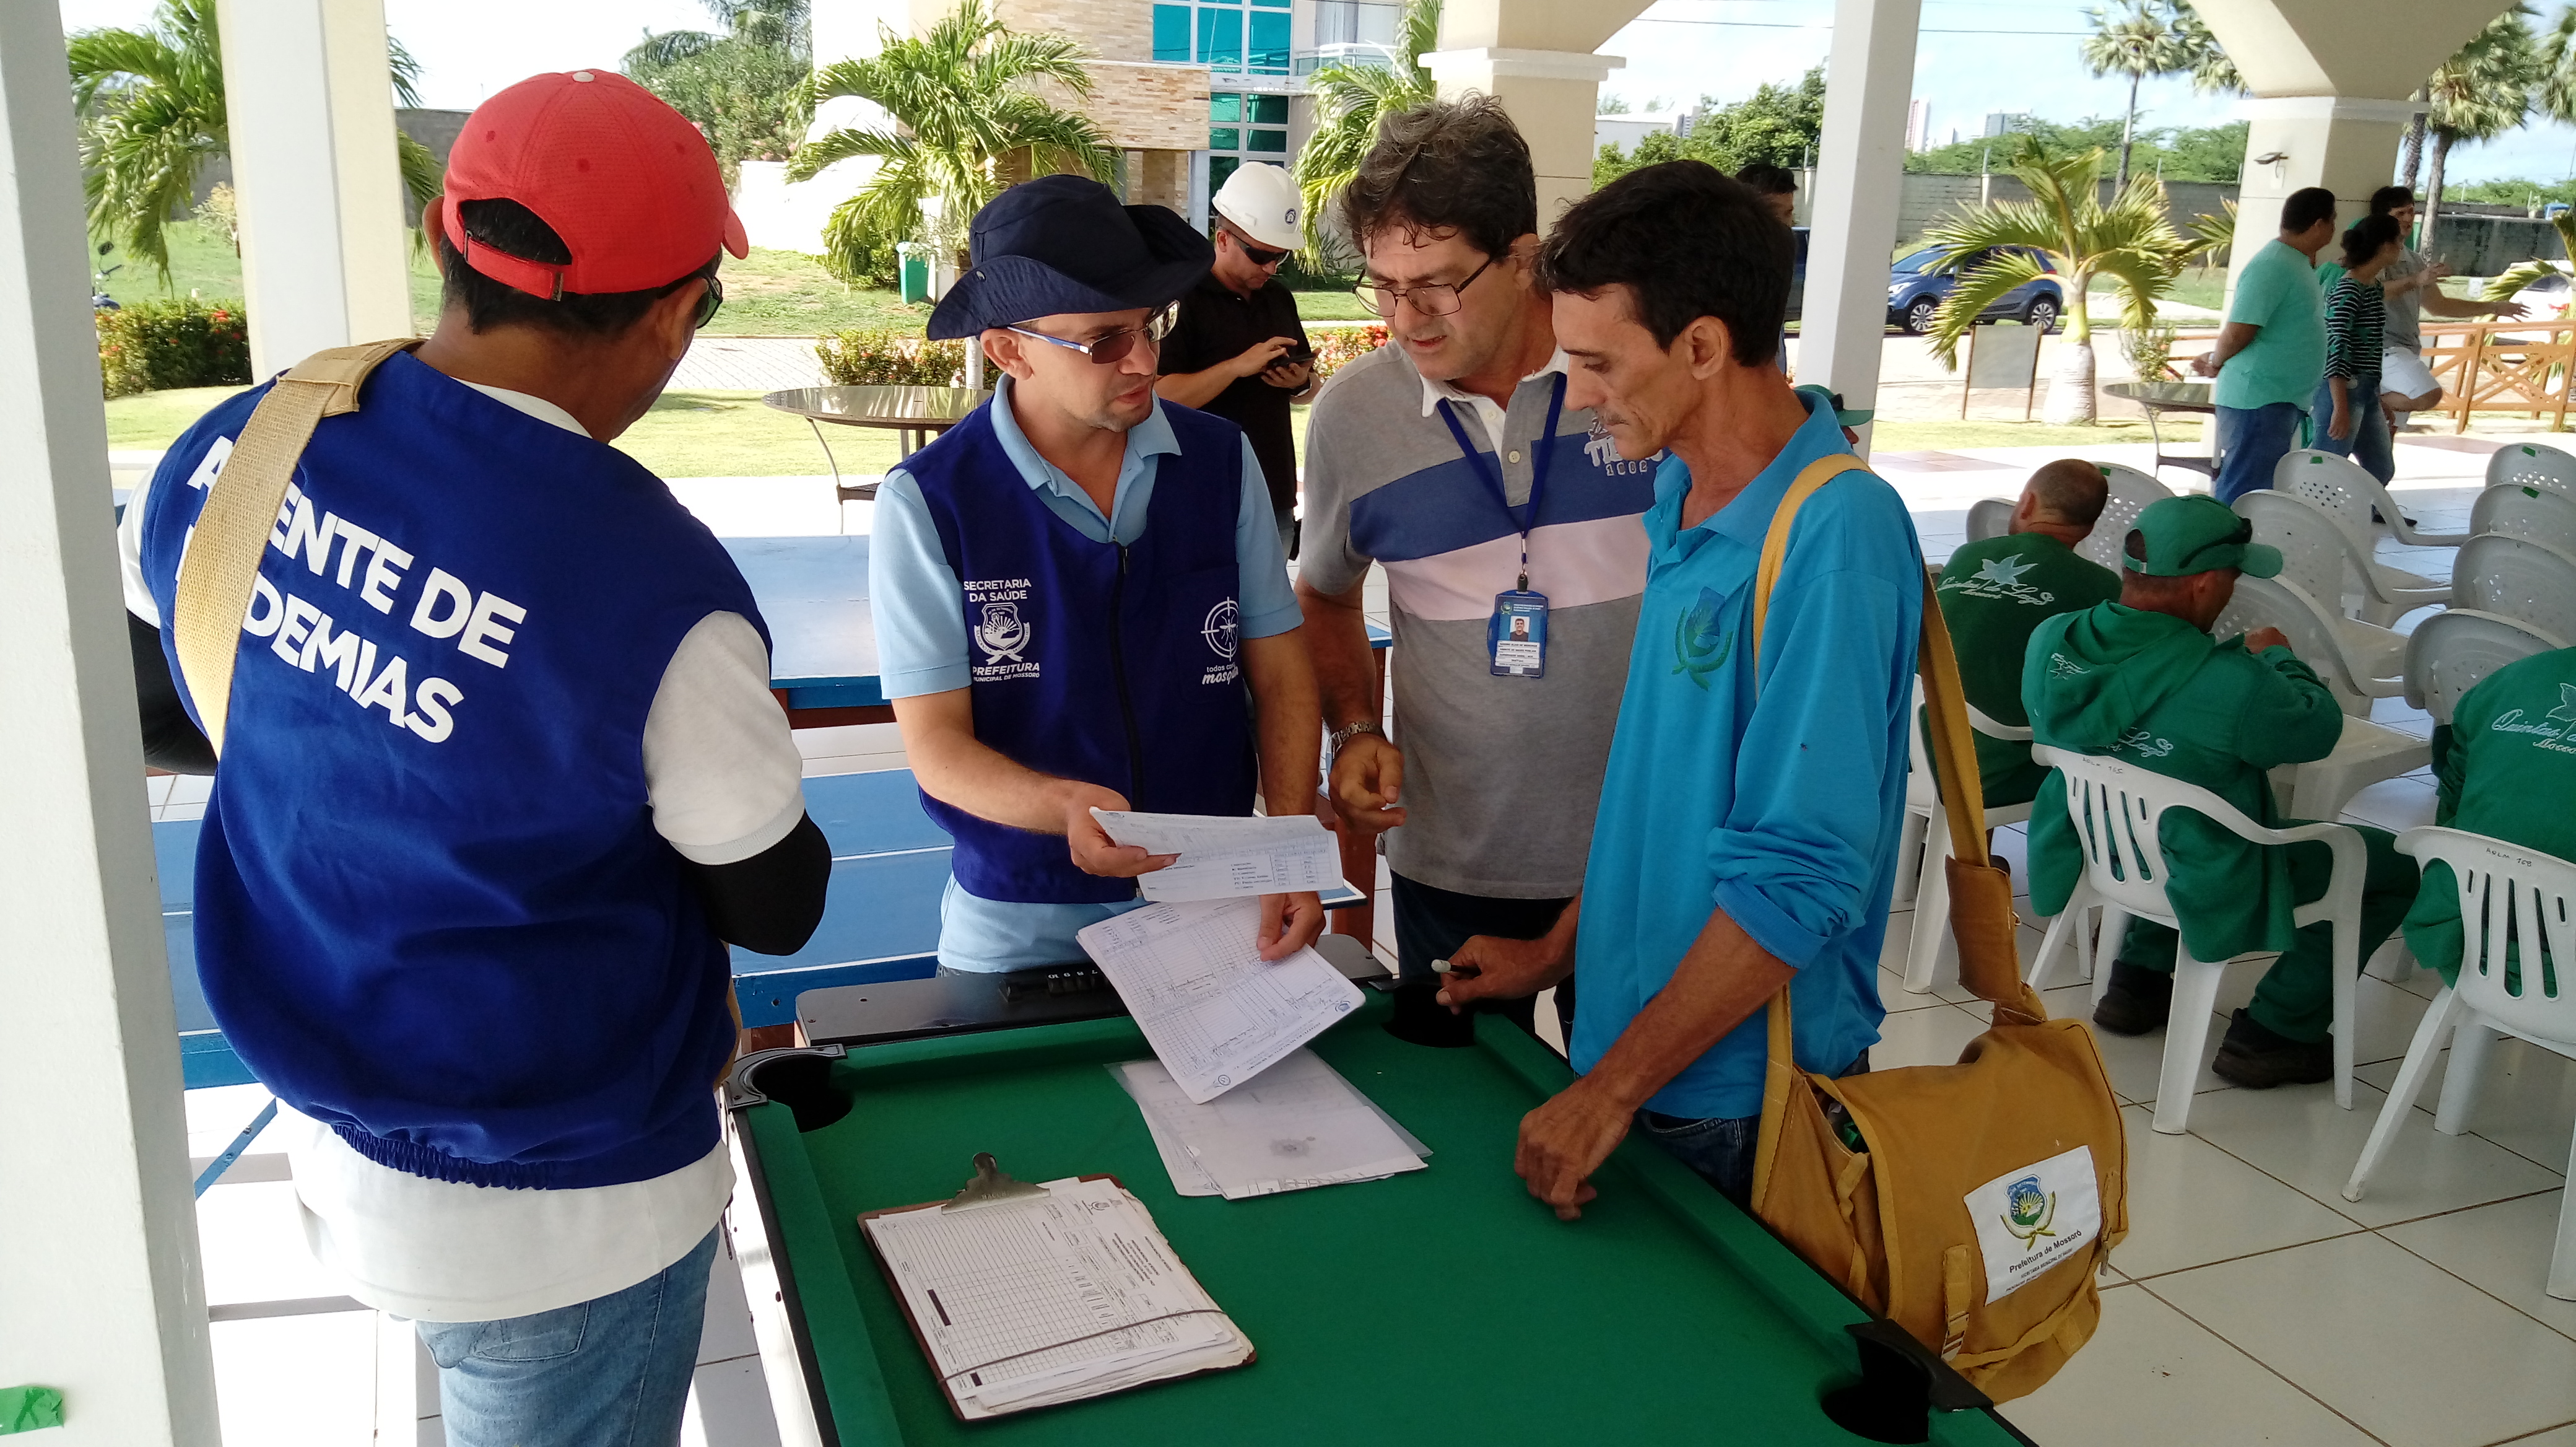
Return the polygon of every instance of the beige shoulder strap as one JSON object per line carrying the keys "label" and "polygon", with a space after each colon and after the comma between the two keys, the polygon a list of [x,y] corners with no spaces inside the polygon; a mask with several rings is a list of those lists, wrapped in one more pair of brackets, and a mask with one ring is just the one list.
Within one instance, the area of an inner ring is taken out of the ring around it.
{"label": "beige shoulder strap", "polygon": [[177,582],[172,625],[179,664],[208,740],[221,755],[234,665],[262,554],[275,527],[295,467],[320,418],[358,411],[358,394],[365,379],[387,356],[419,346],[419,339],[402,339],[322,351],[291,367],[261,400],[210,488],[184,553]]}

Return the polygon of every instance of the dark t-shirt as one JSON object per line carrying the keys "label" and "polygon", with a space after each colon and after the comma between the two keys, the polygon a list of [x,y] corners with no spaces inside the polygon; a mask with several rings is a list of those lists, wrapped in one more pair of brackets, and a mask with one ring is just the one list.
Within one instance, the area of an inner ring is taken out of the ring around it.
{"label": "dark t-shirt", "polygon": [[[1288,336],[1307,342],[1291,291],[1273,279],[1249,297],[1239,295],[1211,274],[1183,299],[1174,329],[1161,345],[1160,370],[1163,375],[1199,372],[1228,360],[1273,337]],[[1296,454],[1289,417],[1294,392],[1270,385],[1257,374],[1235,380],[1201,409],[1241,426],[1262,468],[1274,510],[1292,506],[1297,496]]]}
{"label": "dark t-shirt", "polygon": [[[1937,595],[1952,638],[1966,700],[1997,722],[2019,726],[2028,724],[2022,697],[2023,662],[2031,634],[2044,619],[2118,599],[2121,588],[2119,577],[2046,534],[2013,534],[1969,543],[1952,554],[1937,584]],[[2032,761],[2027,744],[1977,735],[1975,742],[1983,778],[1985,803],[1989,806],[2029,802],[2047,772]]]}

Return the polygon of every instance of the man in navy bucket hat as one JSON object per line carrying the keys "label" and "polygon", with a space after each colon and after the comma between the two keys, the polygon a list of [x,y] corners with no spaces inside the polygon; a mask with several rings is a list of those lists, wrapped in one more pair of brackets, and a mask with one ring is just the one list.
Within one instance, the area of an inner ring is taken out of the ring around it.
{"label": "man in navy bucket hat", "polygon": [[[1135,879],[1172,861],[1110,840],[1092,809],[1246,816],[1258,792],[1273,816],[1310,813],[1317,784],[1319,705],[1261,469],[1236,426],[1156,397],[1157,353],[1177,302],[1212,266],[1212,245],[1167,208],[1123,205],[1099,182],[1057,174],[1009,188],[974,217],[968,267],[932,314],[930,338],[972,338],[1001,374],[992,399],[886,477],[875,502],[870,580],[883,680],[930,815],[956,839],[938,949],[941,970],[986,973],[1080,961],[1077,930],[1141,904]],[[1258,944],[1274,960],[1312,943],[1323,918],[1316,893],[1265,896]]]}

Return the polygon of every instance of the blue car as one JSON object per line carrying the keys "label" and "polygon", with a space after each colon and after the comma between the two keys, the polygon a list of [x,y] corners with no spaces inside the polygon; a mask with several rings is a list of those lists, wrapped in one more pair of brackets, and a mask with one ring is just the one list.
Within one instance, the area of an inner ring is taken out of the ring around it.
{"label": "blue car", "polygon": [[[2036,259],[2042,268],[2054,273],[2044,254],[2023,248],[1997,248],[1964,258],[1954,269],[1942,266],[1940,250],[1922,249],[1898,259],[1890,270],[1886,321],[1915,336],[1931,332],[1936,311],[1957,282],[1957,273],[1972,272],[1998,251],[2018,252]],[[1981,320],[2016,319],[2045,331],[2054,331],[2065,307],[2062,288],[2052,273],[2014,288],[1981,314]]]}

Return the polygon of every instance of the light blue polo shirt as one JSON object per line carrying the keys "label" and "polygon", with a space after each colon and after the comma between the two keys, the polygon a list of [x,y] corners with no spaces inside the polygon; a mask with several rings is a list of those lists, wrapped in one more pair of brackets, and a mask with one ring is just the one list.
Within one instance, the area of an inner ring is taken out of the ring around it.
{"label": "light blue polo shirt", "polygon": [[[877,493],[870,540],[870,602],[876,629],[882,691],[889,700],[965,689],[971,682],[969,641],[959,581],[950,567],[916,480],[899,468],[888,473]],[[1022,477],[1054,514],[1095,542],[1133,543],[1144,534],[1160,457],[1180,450],[1163,402],[1130,432],[1107,518],[1077,482],[1042,458],[1017,424],[1011,402],[1012,380],[1003,377],[990,410],[994,434]],[[1144,903],[1141,899],[1109,905],[989,901],[967,893],[951,878],[943,896],[939,962],[951,969],[991,972],[1081,960],[1076,931]],[[1235,537],[1240,576],[1238,637],[1263,639],[1298,627],[1303,617],[1291,589],[1263,474],[1246,441]]]}
{"label": "light blue polo shirt", "polygon": [[[1658,991],[1718,907],[1797,974],[1791,992],[1797,1065],[1838,1072],[1874,1042],[1883,1013],[1876,979],[1896,861],[1907,767],[1905,734],[1920,623],[1923,556],[1898,493],[1876,476],[1848,472],[1830,481],[1801,508],[1770,606],[1757,703],[1750,627],[1752,586],[1765,530],[1792,480],[1814,459],[1848,451],[1832,410],[1804,397],[1811,414],[1780,455],[1735,498],[1695,528],[1678,525],[1691,477],[1678,456],[1663,463],[1644,523],[1653,551],[1591,850],[1577,944],[1578,1004],[1570,1057],[1577,1070],[1589,1071]],[[1766,1050],[1765,1012],[1759,1010],[1650,1099],[1648,1109],[1692,1119],[1759,1115]]]}

